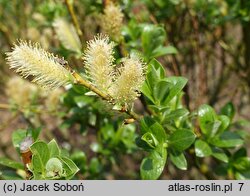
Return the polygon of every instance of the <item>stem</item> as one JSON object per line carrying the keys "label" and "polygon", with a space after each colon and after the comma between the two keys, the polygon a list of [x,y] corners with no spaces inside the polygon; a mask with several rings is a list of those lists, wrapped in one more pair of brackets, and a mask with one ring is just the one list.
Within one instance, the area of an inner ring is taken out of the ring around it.
{"label": "stem", "polygon": [[73,24],[76,29],[78,35],[81,40],[83,34],[80,28],[80,26],[77,20],[73,7],[69,0],[65,0],[65,3],[70,14],[73,22]]}
{"label": "stem", "polygon": [[[94,86],[84,79],[76,72],[74,71],[68,66],[67,68],[71,71],[72,75],[74,78],[76,83],[84,86],[95,93],[103,99],[107,101],[112,104],[114,104],[114,99],[109,95],[102,92]],[[119,112],[124,112],[126,113],[133,118],[133,119],[138,120],[142,117],[141,116],[130,110],[122,110]]]}

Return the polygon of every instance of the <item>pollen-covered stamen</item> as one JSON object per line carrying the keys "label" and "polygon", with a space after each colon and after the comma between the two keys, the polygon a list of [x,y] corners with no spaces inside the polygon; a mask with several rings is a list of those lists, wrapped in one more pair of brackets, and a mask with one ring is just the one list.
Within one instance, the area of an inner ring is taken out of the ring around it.
{"label": "pollen-covered stamen", "polygon": [[83,57],[87,74],[88,78],[92,83],[95,86],[100,90],[107,92],[107,91],[111,84],[113,80],[113,65],[114,59],[113,55],[114,51],[113,50],[114,45],[111,41],[110,43],[108,37],[102,35],[98,35],[92,40],[87,43],[87,48]]}
{"label": "pollen-covered stamen", "polygon": [[53,54],[49,53],[41,48],[39,44],[34,44],[30,42],[28,43],[24,41],[21,41],[13,47],[13,51],[6,53],[7,57],[7,61],[11,69],[13,69],[23,77],[26,78],[29,76],[34,76],[33,81],[39,85],[46,88],[53,89],[66,84],[72,79],[68,70],[63,67],[59,62],[58,64],[57,58]]}
{"label": "pollen-covered stamen", "polygon": [[117,72],[116,78],[114,82],[109,90],[109,94],[114,98],[116,102],[122,105],[128,105],[132,103],[136,98],[140,96],[140,89],[145,79],[145,65],[138,57],[134,56],[130,58],[125,58],[119,72]]}

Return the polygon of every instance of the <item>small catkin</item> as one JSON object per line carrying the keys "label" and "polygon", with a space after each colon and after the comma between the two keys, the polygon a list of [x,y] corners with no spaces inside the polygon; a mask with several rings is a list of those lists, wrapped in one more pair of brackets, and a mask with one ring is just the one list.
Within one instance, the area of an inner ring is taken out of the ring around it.
{"label": "small catkin", "polygon": [[42,49],[38,43],[32,44],[34,43],[23,41],[19,41],[19,43],[14,46],[12,52],[6,53],[7,57],[6,59],[8,64],[9,64],[11,69],[13,69],[23,77],[26,78],[31,75],[33,78],[32,82],[36,83],[40,86],[49,89],[54,89],[58,87],[62,86],[68,83],[72,78],[69,71],[62,66],[57,60],[58,58],[53,55],[53,54],[46,51]]}
{"label": "small catkin", "polygon": [[86,50],[83,58],[88,78],[92,83],[95,86],[100,90],[107,92],[113,80],[113,65],[114,59],[113,55],[114,51],[113,50],[114,46],[113,42],[109,42],[109,38],[107,36],[101,35],[97,35],[95,38],[87,43],[87,48]]}
{"label": "small catkin", "polygon": [[121,36],[121,29],[124,15],[122,13],[120,8],[112,3],[110,3],[105,7],[104,12],[104,13],[105,14],[101,15],[101,27],[103,31],[107,34],[114,40],[118,42]]}
{"label": "small catkin", "polygon": [[116,78],[114,82],[109,90],[109,94],[113,97],[118,104],[125,106],[132,104],[135,99],[140,96],[140,89],[142,85],[145,80],[145,65],[138,57],[134,56],[129,58],[124,58],[123,62],[122,63],[122,67],[120,67],[118,73],[116,74]]}
{"label": "small catkin", "polygon": [[53,22],[53,26],[54,28],[58,38],[66,49],[73,51],[77,53],[81,53],[81,42],[79,38],[73,25],[71,24],[70,24],[62,18],[58,18]]}

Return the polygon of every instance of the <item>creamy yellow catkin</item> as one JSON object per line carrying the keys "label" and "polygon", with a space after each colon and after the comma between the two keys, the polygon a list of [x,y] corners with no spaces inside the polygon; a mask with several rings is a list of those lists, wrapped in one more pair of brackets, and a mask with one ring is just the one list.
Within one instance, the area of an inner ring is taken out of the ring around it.
{"label": "creamy yellow catkin", "polygon": [[23,77],[26,78],[32,75],[33,79],[32,82],[36,83],[42,87],[49,89],[54,89],[61,86],[66,84],[72,79],[70,74],[68,70],[63,67],[57,60],[57,57],[41,48],[38,43],[33,43],[24,41],[20,41],[14,45],[12,52],[6,53],[7,57],[6,59],[11,69],[13,69]]}

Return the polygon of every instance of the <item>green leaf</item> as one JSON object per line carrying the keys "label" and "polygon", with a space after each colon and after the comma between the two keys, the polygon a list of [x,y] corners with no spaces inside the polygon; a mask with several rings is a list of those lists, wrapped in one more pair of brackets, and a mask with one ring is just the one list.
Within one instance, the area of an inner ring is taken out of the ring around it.
{"label": "green leaf", "polygon": [[235,175],[236,180],[249,180],[250,178],[250,171],[245,172],[244,170],[244,172],[240,173],[242,172],[236,172]]}
{"label": "green leaf", "polygon": [[71,158],[72,160],[77,166],[81,171],[82,173],[85,172],[86,172],[87,168],[87,158],[86,154],[82,151],[76,151],[71,155],[70,159]]}
{"label": "green leaf", "polygon": [[[167,149],[162,147],[160,150],[152,150],[149,155],[145,158],[143,160],[141,164],[140,169],[141,178],[144,180],[155,180],[159,178],[162,172],[163,172],[167,157]],[[161,153],[158,152],[161,151]]]}
{"label": "green leaf", "polygon": [[[145,25],[142,32],[141,37],[142,43],[142,47],[145,55],[148,60],[150,60],[152,57],[153,59],[153,51],[158,47],[163,44],[166,38],[166,33],[163,27],[161,27],[154,25]],[[152,41],[153,40],[155,41]]]}
{"label": "green leaf", "polygon": [[241,157],[246,157],[247,156],[247,152],[246,148],[242,147],[239,149],[233,154],[232,159],[236,160],[237,159]]}
{"label": "green leaf", "polygon": [[146,78],[146,83],[150,91],[152,92],[152,91],[154,87],[158,81],[165,78],[165,71],[161,64],[156,60],[154,59],[152,60],[151,60],[148,66],[148,72]]}
{"label": "green leaf", "polygon": [[50,154],[49,149],[46,143],[42,141],[38,141],[34,143],[30,146],[30,149],[33,155],[32,156],[32,167],[33,167],[35,171],[44,173],[45,168],[46,164],[50,157]]}
{"label": "green leaf", "polygon": [[241,157],[239,158],[233,162],[233,164],[234,168],[235,168],[240,171],[245,171],[250,169],[250,158],[248,157]]}
{"label": "green leaf", "polygon": [[17,130],[16,131],[12,133],[12,142],[14,147],[18,149],[19,147],[20,149],[20,145],[23,140],[27,137],[27,130],[26,130],[19,129]]}
{"label": "green leaf", "polygon": [[195,139],[195,135],[192,131],[185,129],[179,129],[170,135],[169,140],[169,144],[171,148],[181,152],[186,149],[192,145]]}
{"label": "green leaf", "polygon": [[154,103],[154,99],[152,93],[152,92],[146,81],[143,83],[143,85],[140,90],[141,90],[141,91],[150,101]]}
{"label": "green leaf", "polygon": [[220,137],[219,136],[214,138],[210,141],[210,143],[218,147],[225,147],[223,148],[235,147],[243,144],[244,142],[239,135],[233,132],[225,131],[227,132],[222,133]]}
{"label": "green leaf", "polygon": [[159,143],[152,133],[147,132],[147,133],[144,134],[144,135],[140,138],[147,143],[150,147],[155,148],[158,144]]}
{"label": "green leaf", "polygon": [[197,157],[203,157],[210,156],[212,153],[212,151],[209,145],[204,141],[200,140],[196,140],[195,145],[195,152]]}
{"label": "green leaf", "polygon": [[66,157],[58,157],[63,163],[63,167],[66,173],[66,174],[65,178],[67,179],[71,179],[79,170],[79,169],[74,162],[70,159]]}
{"label": "green leaf", "polygon": [[172,120],[178,120],[179,118],[187,116],[189,113],[189,111],[188,110],[184,108],[179,108],[181,109],[177,109],[173,111],[172,111],[168,114],[164,116],[164,120],[165,118],[164,122],[166,122]]}
{"label": "green leaf", "polygon": [[31,129],[31,133],[33,141],[36,141],[38,138],[42,129],[43,128],[38,128],[34,129]]}
{"label": "green leaf", "polygon": [[167,98],[164,102],[164,104],[168,104],[173,98],[179,94],[186,84],[188,80],[186,78],[182,77],[179,77],[174,76],[170,77],[164,78],[166,79],[164,80],[174,85],[172,86],[169,94]]}
{"label": "green leaf", "polygon": [[141,129],[143,135],[144,134],[148,132],[152,133],[155,138],[156,138],[159,143],[164,143],[166,140],[167,136],[165,131],[163,127],[157,122],[150,117],[146,116],[140,121],[140,125]]}
{"label": "green leaf", "polygon": [[215,120],[217,120],[217,116],[215,112],[211,106],[207,105],[203,105],[199,107],[198,114],[198,118],[200,126],[202,133],[203,133],[208,136],[212,135],[211,132],[214,131],[213,127],[216,128],[220,125],[219,124],[217,121],[214,125]]}
{"label": "green leaf", "polygon": [[213,147],[212,150],[212,156],[219,160],[224,162],[227,163],[228,163],[229,159],[227,155],[225,154],[223,150],[215,147]]}
{"label": "green leaf", "polygon": [[54,139],[52,140],[48,143],[48,147],[50,154],[50,158],[59,156],[60,154],[60,150],[56,141]]}
{"label": "green leaf", "polygon": [[220,115],[219,117],[218,115],[219,121],[220,119],[221,124],[218,131],[218,134],[223,132],[228,128],[230,124],[230,120],[229,117],[228,117],[224,115]]}
{"label": "green leaf", "polygon": [[176,48],[172,46],[166,46],[168,47],[159,46],[161,47],[156,47],[158,48],[154,49],[151,55],[151,59],[152,57],[154,58],[165,55],[170,54],[177,54],[178,52]]}
{"label": "green leaf", "polygon": [[221,110],[221,114],[224,115],[228,116],[230,119],[231,122],[235,114],[235,110],[234,105],[230,102],[228,102]]}
{"label": "green leaf", "polygon": [[14,169],[19,169],[23,170],[24,168],[23,164],[20,163],[4,157],[0,157],[0,165],[1,165]]}
{"label": "green leaf", "polygon": [[181,152],[179,152],[173,149],[171,149],[170,154],[170,159],[174,165],[178,168],[182,170],[187,170],[187,162],[185,157],[183,153]]}
{"label": "green leaf", "polygon": [[165,103],[168,98],[172,84],[168,82],[161,80],[163,81],[160,81],[154,86],[153,91],[153,95],[155,102],[153,102],[157,105],[165,105],[168,103]]}

